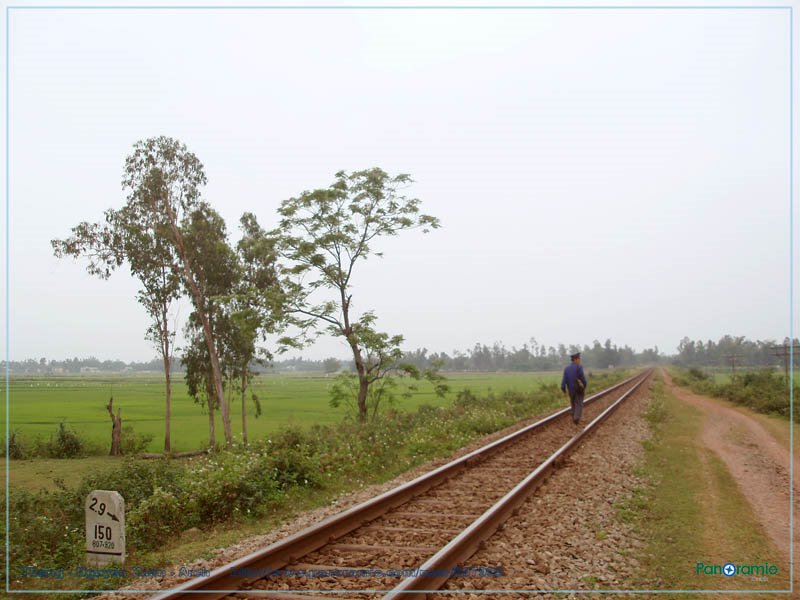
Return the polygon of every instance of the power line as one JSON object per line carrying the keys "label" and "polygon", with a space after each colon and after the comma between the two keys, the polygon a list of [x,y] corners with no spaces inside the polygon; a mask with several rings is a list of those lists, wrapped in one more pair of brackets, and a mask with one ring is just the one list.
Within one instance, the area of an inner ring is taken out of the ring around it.
{"label": "power line", "polygon": [[731,365],[731,367],[734,374],[735,372],[736,364],[738,359],[740,359],[744,356],[740,354],[729,354],[731,355],[727,355],[723,356],[728,360]]}
{"label": "power line", "polygon": [[[800,348],[800,344],[791,344],[785,343],[780,346],[771,346],[772,354],[777,357],[782,357],[784,361],[785,376],[787,383],[789,379],[789,355],[796,356]],[[793,363],[792,367],[794,367]]]}

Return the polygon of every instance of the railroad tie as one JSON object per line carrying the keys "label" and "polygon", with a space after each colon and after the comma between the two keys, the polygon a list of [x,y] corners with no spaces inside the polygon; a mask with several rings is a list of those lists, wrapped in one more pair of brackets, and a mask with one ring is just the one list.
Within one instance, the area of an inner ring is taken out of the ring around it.
{"label": "railroad tie", "polygon": [[388,513],[384,516],[388,518],[393,516],[410,518],[429,517],[447,518],[448,517],[469,519],[473,520],[482,513],[465,514],[461,513],[426,512],[418,512],[396,511],[398,512]]}
{"label": "railroad tie", "polygon": [[259,600],[265,599],[268,600],[332,600],[333,597],[337,600],[351,600],[338,595],[327,595],[323,596],[315,595],[308,595],[288,593],[279,593],[261,593],[241,596],[245,598],[251,598]]}
{"label": "railroad tie", "polygon": [[462,530],[458,529],[436,528],[417,528],[409,527],[387,526],[380,526],[376,525],[362,528],[360,531],[367,532],[388,532],[411,533],[439,533],[451,535],[458,535]]}
{"label": "railroad tie", "polygon": [[[326,546],[330,549],[336,549],[346,551],[363,552],[376,552],[385,551],[389,549],[386,545],[353,544],[341,543],[337,543]],[[391,549],[398,550],[396,549],[408,550],[414,552],[423,552],[432,554],[441,549],[437,546],[411,545],[393,545]]]}

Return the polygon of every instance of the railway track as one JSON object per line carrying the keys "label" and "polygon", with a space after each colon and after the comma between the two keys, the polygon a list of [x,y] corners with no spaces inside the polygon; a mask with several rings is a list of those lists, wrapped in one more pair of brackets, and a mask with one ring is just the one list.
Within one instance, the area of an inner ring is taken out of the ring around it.
{"label": "railway track", "polygon": [[[423,599],[428,591],[438,590],[477,549],[504,523],[554,470],[562,466],[570,452],[598,427],[618,406],[647,380],[653,370],[648,370],[586,398],[581,426],[572,424],[568,407],[382,494],[324,520],[271,545],[212,571],[209,576],[193,579],[154,597],[158,600],[238,598],[254,597],[293,600],[316,598],[373,598],[382,593],[384,598]],[[341,592],[314,596],[313,591]]]}

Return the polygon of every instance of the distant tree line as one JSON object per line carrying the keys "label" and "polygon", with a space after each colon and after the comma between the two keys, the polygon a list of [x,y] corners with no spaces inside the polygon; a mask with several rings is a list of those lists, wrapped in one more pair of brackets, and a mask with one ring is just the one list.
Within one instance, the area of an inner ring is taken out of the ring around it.
{"label": "distant tree line", "polygon": [[[159,357],[145,362],[125,362],[121,360],[101,360],[93,356],[85,358],[75,358],[59,360],[42,358],[38,359],[29,359],[10,362],[10,368],[13,375],[26,374],[41,374],[45,375],[72,374],[79,374],[87,371],[104,373],[141,372],[163,371],[163,362]],[[173,368],[178,368],[178,359],[173,359]],[[3,360],[0,364],[4,370],[6,364]]]}
{"label": "distant tree line", "polygon": [[[636,351],[627,345],[620,347],[609,339],[602,344],[596,340],[590,345],[541,345],[534,339],[518,348],[513,345],[510,349],[499,342],[490,346],[479,343],[466,351],[430,352],[424,348],[404,352],[402,361],[423,370],[439,364],[439,369],[446,372],[547,371],[560,369],[568,362],[571,352],[580,351],[584,365],[591,368],[628,367],[650,364],[671,364],[684,367],[731,367],[730,357],[735,356],[736,366],[747,367],[783,366],[783,359],[775,355],[773,349],[788,343],[788,339],[780,342],[773,340],[750,340],[743,336],[724,335],[718,340],[694,340],[684,336],[673,355],[662,354],[657,346]],[[125,362],[118,360],[100,360],[94,357],[80,359],[76,358],[62,360],[32,359],[10,362],[13,374],[77,374],[86,368],[95,369],[99,372],[151,372],[164,370],[161,358],[155,358],[148,362]],[[280,360],[250,364],[254,372],[315,372],[331,374],[355,369],[350,361],[333,357],[322,359],[310,359],[299,356]],[[184,372],[184,367],[174,358],[173,368],[174,372]],[[795,357],[795,364],[800,363],[800,357]],[[4,369],[5,362],[0,362]]]}
{"label": "distant tree line", "polygon": [[622,367],[665,362],[667,358],[659,353],[658,346],[637,352],[627,345],[621,347],[607,339],[604,343],[594,340],[592,345],[562,344],[555,346],[536,343],[535,338],[520,347],[508,348],[501,343],[495,343],[491,346],[478,343],[473,348],[463,351],[454,350],[451,354],[445,352],[429,353],[425,348],[406,353],[405,360],[421,368],[434,364],[440,364],[441,371],[474,371],[478,372],[517,371],[521,372],[558,370],[569,362],[571,353],[581,351],[583,364],[588,367],[597,368]]}
{"label": "distant tree line", "polygon": [[[434,368],[448,372],[467,371],[485,372],[506,371],[538,371],[557,370],[569,361],[569,354],[581,350],[584,365],[596,368],[631,366],[667,361],[667,357],[659,354],[658,347],[637,352],[628,346],[619,347],[608,339],[602,346],[598,340],[591,345],[567,345],[547,346],[537,344],[533,338],[530,343],[510,349],[498,342],[490,346],[479,343],[467,351],[430,352],[425,348],[402,352],[401,362],[422,370]],[[54,374],[61,370],[66,374],[81,373],[81,369],[95,369],[99,372],[150,372],[163,370],[163,363],[159,357],[147,362],[101,361],[93,357],[84,359],[68,359],[63,361],[35,359],[11,363],[12,371],[17,374],[28,373]],[[350,361],[333,357],[318,360],[298,357],[277,360],[252,362],[249,367],[254,372],[312,372],[326,373],[355,372],[355,365]],[[185,373],[185,368],[177,359],[173,359],[172,372]]]}
{"label": "distant tree line", "polygon": [[[774,340],[749,340],[743,336],[736,336],[726,335],[717,340],[693,340],[687,337],[682,338],[678,346],[676,355],[671,359],[675,365],[685,367],[730,367],[734,366],[753,367],[783,366],[783,358],[775,355],[775,347],[780,348],[789,342],[788,337],[779,342]],[[795,352],[795,365],[799,362]],[[795,338],[794,345],[799,342]]]}

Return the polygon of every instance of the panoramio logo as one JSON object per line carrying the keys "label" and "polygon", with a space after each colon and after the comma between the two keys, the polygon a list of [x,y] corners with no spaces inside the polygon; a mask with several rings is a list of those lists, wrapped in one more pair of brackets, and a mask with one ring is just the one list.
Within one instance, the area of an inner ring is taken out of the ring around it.
{"label": "panoramio logo", "polygon": [[766,562],[760,565],[737,565],[729,561],[723,565],[715,564],[707,564],[700,562],[696,562],[696,574],[713,575],[722,575],[726,577],[731,577],[737,575],[757,575],[761,576],[770,575],[776,575],[778,572],[778,567]]}

